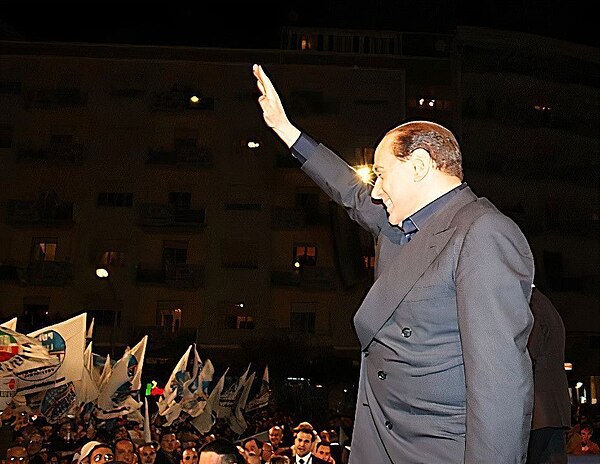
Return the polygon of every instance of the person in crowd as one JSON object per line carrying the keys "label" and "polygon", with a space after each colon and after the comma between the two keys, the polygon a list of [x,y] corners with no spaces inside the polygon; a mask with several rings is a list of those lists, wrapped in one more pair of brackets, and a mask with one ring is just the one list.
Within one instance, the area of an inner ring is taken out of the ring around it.
{"label": "person in crowd", "polygon": [[561,316],[549,298],[534,285],[530,305],[534,318],[534,325],[528,341],[528,349],[533,362],[534,374],[534,404],[532,426],[528,445],[527,464],[567,464],[566,435],[571,425],[571,408],[567,378],[564,368],[565,340],[565,329]]}
{"label": "person in crowd", "polygon": [[28,439],[27,450],[29,456],[29,460],[31,464],[44,464],[45,462],[43,455],[42,457],[43,441],[43,437],[41,433],[36,428],[32,433],[28,435]]}
{"label": "person in crowd", "polygon": [[213,440],[204,444],[200,450],[200,455],[199,464],[245,464],[243,457],[234,443],[227,439],[218,437]]}
{"label": "person in crowd", "polygon": [[523,462],[526,456],[533,404],[533,372],[526,344],[534,321],[529,306],[534,273],[534,260],[530,246],[517,224],[497,209],[489,200],[477,196],[463,180],[462,155],[454,133],[433,121],[407,121],[385,132],[375,148],[373,170],[377,180],[372,184],[364,182],[344,160],[290,122],[274,85],[260,65],[252,66],[260,94],[258,101],[265,122],[291,151],[305,173],[374,238],[376,255],[375,281],[353,318],[362,353],[350,463],[391,464],[405,462],[435,462],[454,463]]}
{"label": "person in crowd", "polygon": [[316,435],[313,428],[305,427],[295,429],[296,435],[294,442],[294,456],[292,462],[295,464],[323,464],[327,462],[312,454],[312,450]]}
{"label": "person in crowd", "polygon": [[140,458],[140,464],[155,464],[156,454],[157,456],[157,450],[158,446],[156,442],[147,442],[138,447],[138,454]]}
{"label": "person in crowd", "polygon": [[270,464],[290,464],[290,459],[288,456],[278,455],[280,456],[274,455],[273,455],[268,462]]}
{"label": "person in crowd", "polygon": [[160,441],[160,445],[156,455],[155,464],[179,464],[179,456],[177,452],[178,441],[175,433],[168,431],[161,435]]}
{"label": "person in crowd", "polygon": [[275,425],[270,428],[268,432],[269,442],[272,446],[274,456],[275,455],[284,455],[290,457],[292,456],[292,451],[291,447],[285,446],[283,442],[284,433],[282,427],[278,425]]}
{"label": "person in crowd", "polygon": [[115,460],[121,462],[128,464],[134,464],[137,460],[139,463],[139,459],[136,455],[136,446],[130,438],[117,438],[113,443],[113,447],[115,456]]}
{"label": "person in crowd", "polygon": [[262,443],[262,446],[260,452],[261,461],[265,463],[270,461],[269,460],[273,454],[273,449],[271,443],[267,441],[266,441]]}
{"label": "person in crowd", "polygon": [[26,447],[22,445],[18,444],[12,444],[7,448],[6,453],[6,464],[29,464],[29,456]]}
{"label": "person in crowd", "polygon": [[592,424],[586,423],[588,424],[582,424],[578,432],[574,432],[567,446],[567,453],[577,456],[582,455],[596,455],[600,454],[600,446],[592,440],[594,430]]}
{"label": "person in crowd", "polygon": [[319,441],[315,446],[315,450],[314,455],[319,458],[326,462],[331,464],[335,464],[335,460],[331,455],[330,443],[326,441]]}
{"label": "person in crowd", "polygon": [[199,458],[199,452],[195,446],[189,446],[185,447],[184,446],[181,456],[180,464],[198,464]]}
{"label": "person in crowd", "polygon": [[84,445],[81,449],[80,455],[76,464],[102,464],[115,461],[114,451],[111,446],[105,443],[95,441],[91,441]]}

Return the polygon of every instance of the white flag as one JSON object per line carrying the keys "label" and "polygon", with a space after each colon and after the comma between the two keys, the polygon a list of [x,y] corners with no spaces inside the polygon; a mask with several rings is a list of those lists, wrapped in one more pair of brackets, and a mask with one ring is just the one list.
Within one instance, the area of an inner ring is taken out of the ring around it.
{"label": "white flag", "polygon": [[16,317],[15,317],[10,320],[0,324],[0,327],[8,328],[9,329],[16,332],[17,331],[16,326],[17,328],[17,322],[18,318]]}
{"label": "white flag", "polygon": [[248,425],[243,415],[243,411],[245,407],[251,387],[255,377],[255,373],[252,373],[245,381],[240,392],[239,396],[233,407],[233,413],[227,417],[227,422],[232,431],[238,435],[240,435],[247,429]]}
{"label": "white flag", "polygon": [[47,367],[27,370],[18,374],[18,393],[25,395],[45,390],[63,385],[69,382],[75,382],[81,380],[83,368],[83,355],[85,347],[86,319],[86,312],[62,322],[37,330],[28,334],[29,337],[37,338],[55,359],[57,363],[52,367]]}
{"label": "white flag", "polygon": [[207,433],[211,429],[215,422],[216,414],[213,414],[218,406],[220,397],[224,386],[225,378],[229,368],[227,368],[211,392],[209,396],[204,409],[202,413],[191,421],[191,424],[201,433]]}
{"label": "white flag", "polygon": [[268,366],[266,366],[264,371],[259,390],[255,397],[247,403],[245,410],[246,412],[250,412],[264,407],[268,406],[270,400],[271,394],[270,384],[269,377]]}

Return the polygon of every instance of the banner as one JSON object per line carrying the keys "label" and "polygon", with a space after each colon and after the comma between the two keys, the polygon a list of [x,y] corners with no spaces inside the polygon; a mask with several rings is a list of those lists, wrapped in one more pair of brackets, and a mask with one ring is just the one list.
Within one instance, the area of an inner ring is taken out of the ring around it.
{"label": "banner", "polygon": [[218,408],[220,396],[224,387],[225,378],[229,368],[227,368],[213,389],[209,396],[204,409],[202,413],[195,418],[190,423],[201,433],[206,433],[210,431],[216,420],[216,408]]}
{"label": "banner", "polygon": [[53,365],[20,371],[16,373],[18,385],[18,393],[25,395],[45,390],[63,385],[70,381],[81,381],[83,366],[83,355],[85,347],[86,319],[86,312],[65,321],[32,332],[27,336],[37,338],[55,361]]}
{"label": "banner", "polygon": [[55,357],[51,356],[41,342],[35,338],[21,334],[6,327],[0,327],[0,376],[14,376],[17,383],[17,391],[19,387],[19,375],[24,375],[31,370],[42,369],[53,369],[57,362]]}
{"label": "banner", "polygon": [[271,395],[268,366],[266,366],[264,371],[259,390],[255,397],[250,401],[246,404],[245,412],[249,412],[257,410],[264,407],[267,407],[269,403]]}

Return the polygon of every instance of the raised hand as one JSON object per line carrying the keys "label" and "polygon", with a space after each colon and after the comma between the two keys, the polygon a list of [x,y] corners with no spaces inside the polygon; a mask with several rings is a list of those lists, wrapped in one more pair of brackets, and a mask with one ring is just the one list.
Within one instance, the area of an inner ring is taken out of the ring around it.
{"label": "raised hand", "polygon": [[267,125],[274,130],[279,137],[289,146],[290,148],[300,135],[300,131],[294,126],[290,122],[285,112],[280,98],[271,81],[260,65],[253,64],[253,73],[257,80],[257,86],[261,94],[258,100],[263,112],[263,117]]}

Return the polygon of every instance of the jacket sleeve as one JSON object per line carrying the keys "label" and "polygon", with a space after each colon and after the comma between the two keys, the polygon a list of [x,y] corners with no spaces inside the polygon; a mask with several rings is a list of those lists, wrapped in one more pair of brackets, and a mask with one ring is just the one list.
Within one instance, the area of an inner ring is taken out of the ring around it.
{"label": "jacket sleeve", "polygon": [[496,210],[479,216],[469,227],[459,252],[456,275],[458,321],[464,361],[466,388],[466,439],[465,464],[508,464],[525,462],[533,402],[533,375],[527,342],[534,321],[529,306],[534,269],[533,257],[527,241],[515,223]]}
{"label": "jacket sleeve", "polygon": [[374,203],[370,195],[372,187],[361,180],[353,169],[342,159],[321,143],[318,145],[302,166],[302,170],[309,175],[314,182],[334,201],[340,205],[346,210],[350,217],[366,229],[377,235],[383,230],[391,227],[387,219],[387,215],[382,205]]}

